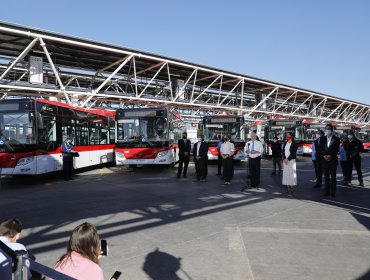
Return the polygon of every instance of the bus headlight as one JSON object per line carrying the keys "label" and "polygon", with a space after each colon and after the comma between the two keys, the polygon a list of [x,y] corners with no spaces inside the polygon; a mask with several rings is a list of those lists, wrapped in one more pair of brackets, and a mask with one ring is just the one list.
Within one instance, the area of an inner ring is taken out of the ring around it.
{"label": "bus headlight", "polygon": [[22,158],[18,161],[17,166],[27,165],[27,164],[31,163],[34,159],[34,157],[24,157],[26,158]]}
{"label": "bus headlight", "polygon": [[124,154],[120,152],[116,152],[116,158],[119,159],[125,159],[125,158]]}
{"label": "bus headlight", "polygon": [[163,157],[167,155],[168,153],[168,151],[162,151],[158,153],[157,156],[158,157]]}

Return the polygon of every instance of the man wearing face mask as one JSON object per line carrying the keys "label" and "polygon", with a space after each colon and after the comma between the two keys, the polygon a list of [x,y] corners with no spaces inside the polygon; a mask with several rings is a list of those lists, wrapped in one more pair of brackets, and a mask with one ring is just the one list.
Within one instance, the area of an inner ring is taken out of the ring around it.
{"label": "man wearing face mask", "polygon": [[276,165],[278,165],[278,170],[279,168],[278,174],[280,177],[281,173],[281,167],[282,151],[282,147],[281,143],[278,142],[278,137],[274,136],[273,138],[273,142],[271,145],[272,156],[273,166],[273,173],[272,171],[271,175],[276,175]]}
{"label": "man wearing face mask", "polygon": [[[263,147],[262,143],[258,140],[257,141],[257,136],[255,132],[250,133],[251,140],[247,142],[244,148],[245,152],[248,157],[249,169],[249,175],[251,183],[251,187],[254,188],[259,188],[260,182],[260,175],[261,159],[263,152]],[[248,183],[246,186],[242,188],[242,191],[248,187]]]}
{"label": "man wearing face mask", "polygon": [[338,161],[338,155],[340,143],[339,138],[333,135],[333,127],[330,123],[325,126],[325,136],[321,138],[318,149],[318,153],[320,156],[320,160],[322,164],[325,180],[325,191],[324,196],[330,196],[334,198],[336,194],[336,176]]}
{"label": "man wearing face mask", "polygon": [[325,136],[324,135],[324,133],[322,130],[318,130],[316,133],[316,138],[312,144],[312,160],[314,167],[315,173],[316,183],[314,186],[314,188],[321,188],[322,186],[322,175],[323,173],[322,168],[322,164],[320,160],[319,147],[321,137]]}
{"label": "man wearing face mask", "polygon": [[230,136],[231,135],[227,134],[224,137],[224,142],[221,146],[220,152],[223,160],[224,174],[225,185],[229,185],[233,176],[234,171],[233,166],[233,157],[235,150],[234,144],[230,142]]}
{"label": "man wearing face mask", "polygon": [[[191,145],[189,140],[187,138],[187,134],[188,133],[184,132],[183,133],[182,139],[178,140],[178,146],[179,150],[178,154],[179,158],[179,162],[178,169],[177,178],[180,178],[183,170],[183,175],[184,178],[188,177],[187,176],[187,172],[190,156]],[[183,169],[183,165],[184,165],[184,169]]]}
{"label": "man wearing face mask", "polygon": [[66,140],[62,143],[62,148],[63,166],[63,170],[64,180],[72,180],[73,160],[73,154],[75,153],[73,143],[72,145],[73,140],[73,136],[68,136]]}
{"label": "man wearing face mask", "polygon": [[193,153],[196,172],[196,177],[195,181],[199,181],[206,182],[207,171],[208,151],[208,144],[204,141],[204,137],[205,136],[201,135],[198,138],[198,142],[194,144],[193,149]]}
{"label": "man wearing face mask", "polygon": [[363,177],[361,167],[361,157],[360,153],[364,151],[363,143],[357,138],[354,136],[354,132],[352,130],[348,132],[348,137],[347,135],[348,140],[345,145],[345,149],[347,152],[349,156],[348,163],[348,183],[351,184],[353,165],[354,165],[357,172],[359,184],[360,186],[364,186],[363,181]]}

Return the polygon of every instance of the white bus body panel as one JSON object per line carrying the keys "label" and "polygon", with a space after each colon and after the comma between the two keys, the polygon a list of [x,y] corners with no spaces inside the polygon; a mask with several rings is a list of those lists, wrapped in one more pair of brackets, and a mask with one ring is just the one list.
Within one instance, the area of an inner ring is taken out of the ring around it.
{"label": "white bus body panel", "polygon": [[[57,171],[62,170],[63,166],[62,154],[46,154],[42,155],[34,156],[32,161],[30,163],[23,165],[18,165],[13,168],[3,168],[1,171],[1,175],[38,175]],[[104,150],[89,151],[79,152],[79,157],[74,157],[73,162],[74,169],[84,168],[85,167],[97,165],[102,163],[113,162],[113,156],[114,152],[113,149],[108,149]]]}

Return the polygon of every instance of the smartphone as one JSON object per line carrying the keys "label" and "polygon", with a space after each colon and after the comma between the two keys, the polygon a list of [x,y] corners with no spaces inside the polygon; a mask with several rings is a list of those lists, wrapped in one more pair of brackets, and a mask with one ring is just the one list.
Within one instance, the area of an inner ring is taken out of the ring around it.
{"label": "smartphone", "polygon": [[101,242],[101,247],[102,255],[104,256],[108,256],[108,244],[107,240],[102,239]]}
{"label": "smartphone", "polygon": [[119,271],[115,271],[111,278],[109,279],[112,280],[117,280],[120,276],[122,273]]}

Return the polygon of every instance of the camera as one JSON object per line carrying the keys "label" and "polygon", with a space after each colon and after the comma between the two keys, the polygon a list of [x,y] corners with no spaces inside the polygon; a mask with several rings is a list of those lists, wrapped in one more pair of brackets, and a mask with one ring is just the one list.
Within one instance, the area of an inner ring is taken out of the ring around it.
{"label": "camera", "polygon": [[103,256],[107,256],[108,254],[108,249],[109,251],[108,244],[107,240],[102,239],[101,242],[101,248],[102,254]]}

